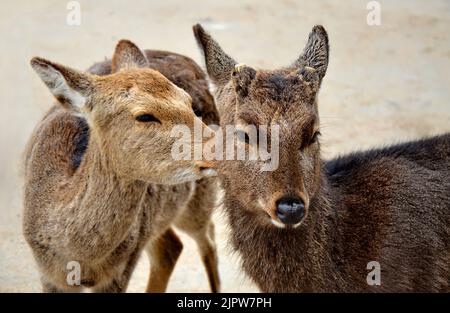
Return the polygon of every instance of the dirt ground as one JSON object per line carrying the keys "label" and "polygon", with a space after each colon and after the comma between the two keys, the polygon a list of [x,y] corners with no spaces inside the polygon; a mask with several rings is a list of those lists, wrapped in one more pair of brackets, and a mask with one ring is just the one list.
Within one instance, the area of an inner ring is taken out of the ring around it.
{"label": "dirt ground", "polygon": [[[331,48],[330,63],[319,98],[322,126],[323,153],[325,158],[352,151],[450,131],[450,1],[381,1],[381,26],[369,26],[366,21],[368,1],[247,1],[237,0],[215,1],[191,1],[175,0],[153,1],[81,1],[81,24],[77,26],[66,25],[67,1],[46,0],[36,1],[15,0],[2,3],[0,14],[0,37],[2,41],[0,52],[0,94],[2,98],[0,105],[0,292],[40,292],[39,277],[30,251],[21,234],[21,180],[20,155],[32,129],[52,103],[51,95],[29,66],[29,59],[36,55],[84,70],[94,62],[110,56],[117,41],[125,37],[134,41],[141,47],[168,50],[187,55],[201,61],[191,30],[193,23],[201,22],[221,44],[223,48],[240,62],[263,68],[274,68],[291,63],[302,50],[312,25],[323,24],[329,32]],[[240,270],[238,257],[227,248],[226,220],[219,209],[215,217],[223,292],[258,291]],[[208,292],[207,280],[192,240],[182,236],[185,247],[169,285],[169,292]],[[134,274],[129,288],[130,292],[143,292],[147,281],[148,260],[143,256]]]}

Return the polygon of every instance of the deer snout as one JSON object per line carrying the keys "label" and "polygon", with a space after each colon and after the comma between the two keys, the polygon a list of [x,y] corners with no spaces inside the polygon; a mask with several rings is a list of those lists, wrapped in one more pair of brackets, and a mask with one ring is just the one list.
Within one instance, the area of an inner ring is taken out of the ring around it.
{"label": "deer snout", "polygon": [[297,224],[301,222],[305,215],[305,204],[303,200],[298,197],[288,196],[284,196],[276,201],[276,212],[277,216],[282,223],[289,225],[293,225]]}

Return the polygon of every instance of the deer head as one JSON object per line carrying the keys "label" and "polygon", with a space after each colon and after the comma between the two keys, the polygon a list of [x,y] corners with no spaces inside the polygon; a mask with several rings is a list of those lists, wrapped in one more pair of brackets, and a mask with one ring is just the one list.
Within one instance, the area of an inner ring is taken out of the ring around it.
{"label": "deer head", "polygon": [[146,67],[148,62],[144,54],[131,41],[123,40],[117,44],[112,63],[113,74],[105,76],[98,76],[82,72],[36,57],[31,60],[31,65],[59,102],[68,109],[86,116],[90,129],[89,150],[94,144],[106,158],[109,168],[123,179],[134,180],[165,184],[175,184],[197,179],[212,174],[209,163],[200,161],[180,160],[173,160],[170,151],[175,139],[170,136],[171,129],[176,125],[183,124],[191,128],[197,123],[203,125],[192,111],[190,96],[159,73]]}
{"label": "deer head", "polygon": [[[303,52],[291,66],[276,70],[257,70],[249,66],[239,64],[224,52],[215,40],[199,25],[195,25],[193,29],[197,41],[203,54],[208,74],[215,87],[215,96],[222,127],[229,125],[238,125],[245,130],[250,125],[266,125],[269,130],[271,125],[279,125],[279,135],[276,139],[279,144],[279,166],[272,171],[261,171],[262,162],[258,161],[243,160],[223,161],[218,166],[219,173],[222,178],[227,195],[244,210],[267,225],[274,224],[280,227],[297,227],[306,219],[310,205],[320,188],[321,174],[318,107],[316,99],[323,78],[327,70],[329,50],[327,33],[322,26],[315,26],[312,30]],[[249,149],[255,149],[258,142],[247,140],[248,136],[240,136],[242,143]],[[262,135],[272,136],[269,131]]]}

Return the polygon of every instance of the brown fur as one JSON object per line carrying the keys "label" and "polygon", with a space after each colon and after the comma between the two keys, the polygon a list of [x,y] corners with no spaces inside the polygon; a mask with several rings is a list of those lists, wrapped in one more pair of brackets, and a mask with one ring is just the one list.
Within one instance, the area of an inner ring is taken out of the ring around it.
{"label": "brown fur", "polygon": [[[171,52],[154,50],[143,50],[148,61],[146,66],[159,72],[179,87],[185,90],[192,97],[192,107],[196,115],[202,118],[202,121],[207,125],[219,123],[218,113],[213,98],[208,89],[208,84],[205,73],[193,60],[185,56]],[[88,72],[99,75],[106,75],[111,73],[112,69],[112,60],[106,60],[101,62],[96,63],[88,69]]]}
{"label": "brown fur", "polygon": [[[328,37],[323,27],[315,26],[310,35],[304,52],[293,65],[279,70],[255,70],[247,66],[238,66],[203,29],[200,25],[195,25],[194,33],[205,58],[206,67],[210,78],[216,87],[215,96],[222,126],[232,124],[280,124],[280,150],[279,167],[273,172],[260,172],[260,162],[240,161],[222,161],[217,167],[225,190],[225,209],[229,217],[233,248],[241,254],[243,269],[264,292],[337,292],[450,291],[450,134],[393,146],[388,148],[358,153],[324,163],[320,158],[320,141],[313,140],[315,131],[320,128],[317,101],[317,95],[328,64]],[[296,196],[304,201],[307,213],[299,226],[276,227],[272,221],[282,225],[277,217],[275,201],[284,195]],[[370,261],[378,261],[381,266],[381,286],[369,286],[365,280],[369,271],[365,268]]]}
{"label": "brown fur", "polygon": [[[176,226],[194,238],[198,245],[213,291],[219,291],[219,281],[211,215],[216,199],[216,179],[204,177],[209,166],[207,162],[176,161],[171,158],[170,149],[175,139],[170,137],[170,131],[175,124],[185,124],[192,127],[195,119],[188,94],[174,85],[158,72],[147,68],[148,60],[133,43],[123,40],[118,43],[113,59],[116,72],[110,75],[100,76],[80,72],[35,57],[30,63],[64,107],[57,105],[52,107],[33,133],[25,153],[24,235],[32,250],[41,272],[44,291],[79,291],[85,286],[99,292],[124,292],[132,272],[142,250],[147,250],[151,263],[151,273],[147,291],[164,291],[176,261],[183,246],[171,228]],[[81,286],[70,286],[66,283],[67,265],[71,261],[78,261],[81,266]],[[160,121],[142,122],[135,119],[142,114],[151,114]],[[195,183],[197,179],[210,180],[207,188],[204,183]]]}

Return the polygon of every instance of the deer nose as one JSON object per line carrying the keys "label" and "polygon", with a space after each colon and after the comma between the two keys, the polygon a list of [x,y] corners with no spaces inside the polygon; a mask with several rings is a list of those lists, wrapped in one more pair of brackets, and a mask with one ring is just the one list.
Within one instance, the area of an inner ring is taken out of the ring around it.
{"label": "deer nose", "polygon": [[276,203],[277,210],[276,211],[277,215],[281,222],[285,224],[296,224],[301,221],[305,214],[305,206],[303,200],[297,197],[287,196],[283,196],[285,197],[280,198]]}

